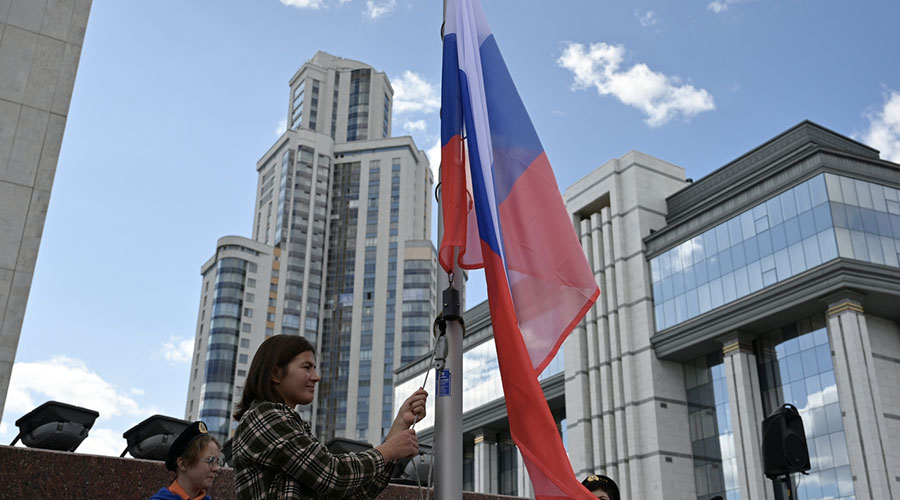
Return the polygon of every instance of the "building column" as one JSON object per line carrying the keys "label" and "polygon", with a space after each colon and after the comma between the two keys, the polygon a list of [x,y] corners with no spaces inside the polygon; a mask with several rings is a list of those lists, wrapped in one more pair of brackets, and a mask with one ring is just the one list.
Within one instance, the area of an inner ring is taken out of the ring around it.
{"label": "building column", "polygon": [[761,423],[764,418],[756,357],[753,353],[752,340],[742,332],[734,332],[718,339],[723,345],[723,352],[735,451],[738,469],[737,474],[742,500],[773,500],[774,496],[771,483],[765,477],[762,463],[761,442]]}
{"label": "building column", "polygon": [[521,453],[517,450],[517,496],[524,498],[534,498],[534,493],[533,488],[528,471]]}
{"label": "building column", "polygon": [[[595,441],[592,423],[595,414],[599,417],[600,411],[593,408],[599,408],[599,398],[593,397],[593,386],[590,373],[593,368],[596,372],[596,338],[588,338],[596,335],[596,317],[593,313],[595,305],[573,330],[564,344],[565,354],[565,406],[570,419],[567,431],[572,438],[567,449],[571,463],[578,476],[593,471],[596,460],[593,447]],[[592,248],[590,221],[586,219],[580,222],[581,242],[590,266],[594,268],[592,260]],[[588,325],[592,327],[588,336]]]}
{"label": "building column", "polygon": [[474,474],[474,491],[481,493],[496,493],[499,474],[497,446],[493,434],[481,432],[474,438],[474,458],[473,462]]}
{"label": "building column", "polygon": [[827,324],[841,409],[856,498],[899,498],[900,488],[890,482],[896,472],[888,469],[885,445],[887,439],[882,402],[877,382],[866,318],[861,302],[861,296],[853,292],[846,291],[824,299],[828,303]]}

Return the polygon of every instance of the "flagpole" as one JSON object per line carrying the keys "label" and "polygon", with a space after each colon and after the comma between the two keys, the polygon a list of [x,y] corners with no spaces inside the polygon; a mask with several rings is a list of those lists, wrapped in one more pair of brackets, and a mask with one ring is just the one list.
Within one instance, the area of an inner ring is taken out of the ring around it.
{"label": "flagpole", "polygon": [[[447,321],[446,333],[447,357],[442,370],[437,371],[434,378],[436,383],[432,396],[435,400],[434,466],[435,474],[434,488],[436,500],[458,500],[462,498],[462,490],[463,476],[462,472],[463,456],[462,425],[462,366],[463,336],[462,327],[458,321]],[[452,286],[460,294],[459,312],[465,311],[463,271],[459,269],[456,257],[459,251],[454,251],[454,268],[452,284],[443,269],[438,268],[438,291],[443,300],[443,291]],[[439,209],[439,236],[443,234],[443,216]]]}
{"label": "flagpole", "polygon": [[[458,500],[462,498],[462,490],[463,476],[462,472],[463,456],[462,433],[462,326],[459,321],[447,321],[446,335],[447,355],[444,365],[435,375],[436,386],[432,396],[435,400],[434,462],[435,477],[434,486],[434,500]],[[453,271],[450,276],[438,265],[438,291],[442,306],[442,311],[447,308],[444,291],[451,287],[457,291],[459,299],[458,312],[460,317],[465,309],[465,287],[462,270],[458,266],[458,248],[453,251]],[[442,240],[444,231],[443,208],[443,197],[439,195],[438,202],[438,246]],[[443,19],[446,19],[447,0],[443,0]],[[441,39],[444,34],[444,23],[441,27]]]}

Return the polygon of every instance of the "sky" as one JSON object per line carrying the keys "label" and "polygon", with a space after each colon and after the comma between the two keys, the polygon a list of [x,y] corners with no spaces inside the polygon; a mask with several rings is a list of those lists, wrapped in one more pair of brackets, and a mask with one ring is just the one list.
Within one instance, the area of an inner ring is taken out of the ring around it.
{"label": "sky", "polygon": [[[200,266],[213,255],[219,236],[250,236],[257,176],[254,166],[286,126],[290,77],[319,50],[364,62],[387,74],[394,89],[393,135],[410,135],[438,168],[442,6],[440,0],[94,0],[82,53],[29,301],[0,430],[0,444],[13,441],[16,419],[48,399],[96,409],[101,414],[79,452],[118,456],[126,446],[122,433],[153,413],[183,418],[200,295]],[[806,119],[877,148],[884,158],[900,163],[900,2],[893,0],[858,2],[823,0],[704,0],[615,2],[579,0],[483,0],[484,11],[563,190],[604,163],[635,149],[686,168],[688,178],[698,179]],[[485,298],[483,278],[474,271],[467,291],[472,306]]]}

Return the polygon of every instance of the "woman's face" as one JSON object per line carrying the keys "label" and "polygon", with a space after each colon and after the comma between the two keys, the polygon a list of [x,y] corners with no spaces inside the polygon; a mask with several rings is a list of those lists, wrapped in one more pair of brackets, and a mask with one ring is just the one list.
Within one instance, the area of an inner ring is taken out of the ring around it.
{"label": "woman's face", "polygon": [[202,452],[198,461],[192,465],[187,466],[180,470],[178,478],[183,487],[193,487],[209,491],[220,468],[217,462],[209,463],[219,458],[220,448],[213,442],[209,442]]}
{"label": "woman's face", "polygon": [[272,379],[276,389],[284,400],[286,405],[292,407],[311,403],[315,396],[315,386],[320,379],[316,369],[315,357],[312,351],[306,351],[296,356],[287,364],[282,373],[275,373]]}

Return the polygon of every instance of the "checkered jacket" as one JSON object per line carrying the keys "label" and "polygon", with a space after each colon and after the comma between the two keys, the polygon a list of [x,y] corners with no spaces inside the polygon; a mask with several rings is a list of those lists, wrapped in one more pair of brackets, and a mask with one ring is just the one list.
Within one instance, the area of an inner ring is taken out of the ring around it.
{"label": "checkered jacket", "polygon": [[387,485],[393,471],[393,462],[386,463],[380,452],[373,449],[361,453],[331,454],[312,434],[310,425],[288,406],[276,403],[255,401],[242,417],[234,435],[233,454],[237,500],[354,499],[367,499],[376,497]]}

